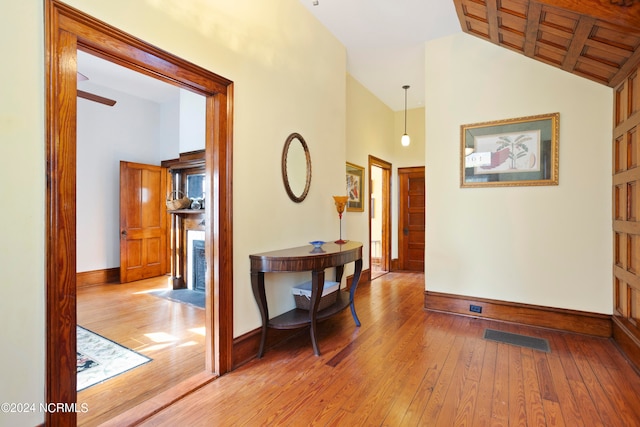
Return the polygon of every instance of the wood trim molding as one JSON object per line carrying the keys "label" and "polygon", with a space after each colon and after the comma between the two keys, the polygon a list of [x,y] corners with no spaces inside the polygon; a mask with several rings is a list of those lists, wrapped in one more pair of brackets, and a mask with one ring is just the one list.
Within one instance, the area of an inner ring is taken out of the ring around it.
{"label": "wood trim molding", "polygon": [[[359,286],[361,286],[365,283],[366,283],[370,282],[371,278],[371,270],[369,269],[363,269],[361,273],[360,281],[359,282]],[[349,275],[346,279],[346,289],[350,289],[352,281],[353,281],[353,275]]]}
{"label": "wood trim molding", "polygon": [[[425,310],[437,311],[475,317],[526,325],[541,327],[608,338],[612,336],[612,323],[611,316],[601,314],[518,303],[448,294],[429,291],[425,291],[424,298],[424,306]],[[470,305],[475,305],[481,307],[482,313],[470,312]]]}
{"label": "wood trim molding", "polygon": [[[72,403],[77,401],[76,380],[76,287],[76,175],[76,123],[77,85],[76,54],[80,49],[136,71],[190,90],[206,97],[206,165],[208,197],[206,210],[207,262],[208,303],[206,309],[207,334],[206,343],[206,376],[221,375],[231,369],[233,338],[233,320],[232,179],[233,82],[138,39],[57,0],[45,0],[46,144],[46,278],[46,307],[45,402]],[[45,414],[45,425],[50,426],[76,425],[77,418],[74,412],[54,412]],[[196,377],[192,384],[201,384]]]}
{"label": "wood trim molding", "polygon": [[621,351],[639,373],[640,375],[640,339],[633,334],[626,326],[624,321],[617,316],[613,316],[613,342],[619,347]]}
{"label": "wood trim molding", "polygon": [[119,283],[119,274],[120,272],[118,267],[106,269],[83,272],[76,273],[76,288],[86,287],[91,286],[110,283]]}

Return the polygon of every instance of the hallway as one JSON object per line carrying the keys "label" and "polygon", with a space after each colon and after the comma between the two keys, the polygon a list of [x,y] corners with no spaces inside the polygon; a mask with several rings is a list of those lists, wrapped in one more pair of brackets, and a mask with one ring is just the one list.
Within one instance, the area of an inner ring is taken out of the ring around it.
{"label": "hallway", "polygon": [[[311,425],[377,425],[400,426],[513,425],[619,426],[640,425],[640,378],[610,340],[433,312],[423,311],[424,275],[420,273],[390,273],[374,281],[359,285],[356,304],[362,327],[356,328],[348,310],[321,323],[319,342],[322,354],[319,358],[313,355],[306,331],[267,352],[262,360],[256,359],[207,385],[144,422],[143,426],[176,425],[204,426]],[[548,339],[551,349],[549,353],[483,340],[485,327]]]}

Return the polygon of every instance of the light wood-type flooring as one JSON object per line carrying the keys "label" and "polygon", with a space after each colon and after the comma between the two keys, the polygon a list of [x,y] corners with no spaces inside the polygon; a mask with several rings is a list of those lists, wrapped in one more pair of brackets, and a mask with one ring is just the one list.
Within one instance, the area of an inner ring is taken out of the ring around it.
{"label": "light wood-type flooring", "polygon": [[149,290],[168,289],[168,276],[123,284],[111,284],[79,288],[77,292],[77,316],[79,325],[153,359],[152,361],[99,384],[78,392],[78,403],[87,403],[87,413],[78,412],[78,426],[95,426],[147,400],[177,383],[203,371],[205,367],[204,350],[204,310],[187,305],[166,300],[147,294]]}
{"label": "light wood-type flooring", "polygon": [[[433,312],[423,311],[424,274],[391,273],[358,287],[356,303],[362,327],[355,327],[349,309],[322,323],[319,342],[322,356],[313,355],[307,331],[274,348],[268,349],[263,359],[256,359],[209,384],[148,419],[143,426],[447,426],[640,426],[640,377],[610,340]],[[550,353],[484,340],[483,333],[487,327],[547,339],[550,343]]]}

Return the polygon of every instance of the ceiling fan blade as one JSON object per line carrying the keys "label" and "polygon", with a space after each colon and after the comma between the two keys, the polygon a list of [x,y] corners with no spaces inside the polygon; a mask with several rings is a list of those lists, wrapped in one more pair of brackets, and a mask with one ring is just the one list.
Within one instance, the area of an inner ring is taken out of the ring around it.
{"label": "ceiling fan blade", "polygon": [[105,105],[112,106],[116,104],[116,101],[87,92],[81,90],[77,90],[77,96],[81,98],[89,100],[100,103]]}

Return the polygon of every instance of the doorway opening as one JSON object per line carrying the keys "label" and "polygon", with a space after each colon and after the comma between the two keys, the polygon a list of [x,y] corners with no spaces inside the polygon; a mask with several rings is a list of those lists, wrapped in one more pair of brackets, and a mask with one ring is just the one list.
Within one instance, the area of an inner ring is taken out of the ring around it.
{"label": "doorway opening", "polygon": [[391,173],[392,165],[388,162],[370,155],[369,158],[369,214],[370,273],[372,280],[385,274],[390,271],[391,243],[391,206],[390,202],[391,186]]}
{"label": "doorway opening", "polygon": [[[173,223],[166,198],[172,188],[171,169],[162,165],[170,159],[176,159],[186,151],[199,150],[198,166],[191,166],[202,174],[186,176],[191,198],[203,196],[205,137],[205,97],[153,78],[78,49],[77,53],[78,89],[103,99],[112,99],[111,105],[78,96],[76,124],[76,221],[77,273],[82,275],[89,271],[120,269],[120,280],[107,280],[76,289],[76,316],[78,326],[151,359],[149,363],[127,370],[116,376],[105,375],[127,359],[127,353],[114,352],[112,357],[106,357],[96,341],[78,340],[77,353],[101,361],[78,373],[78,400],[92,407],[91,411],[78,413],[78,425],[101,423],[115,416],[205,369],[205,312],[205,269],[197,278],[201,292],[197,296],[191,291],[171,292],[170,268],[177,253],[173,248]],[[205,239],[204,226],[199,229],[201,248],[197,251],[204,265]],[[203,220],[204,209],[189,211],[188,218]],[[187,246],[187,262],[192,261],[194,255]],[[196,272],[191,268],[181,268],[179,273]],[[89,377],[91,386],[81,388]],[[157,378],[152,374],[159,371],[165,374]],[[186,237],[193,237],[190,229]]]}
{"label": "doorway opening", "polygon": [[[232,232],[231,209],[232,108],[233,86],[232,82],[142,41],[55,0],[45,2],[46,32],[46,175],[47,179],[46,208],[46,369],[45,402],[72,404],[77,401],[76,380],[76,228],[76,172],[77,50],[80,49],[128,68],[206,97],[205,167],[206,211],[206,238],[205,259],[211,268],[206,271],[207,292],[206,307],[205,370],[164,392],[161,399],[152,399],[126,413],[122,424],[132,424],[147,417],[232,368],[232,340],[233,336],[232,313]],[[52,412],[45,415],[45,425],[76,425],[77,415],[73,412]]]}

